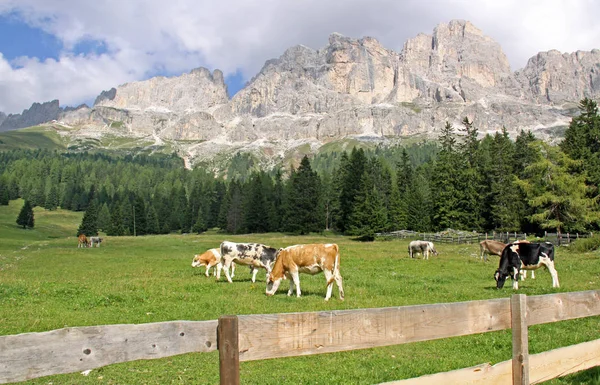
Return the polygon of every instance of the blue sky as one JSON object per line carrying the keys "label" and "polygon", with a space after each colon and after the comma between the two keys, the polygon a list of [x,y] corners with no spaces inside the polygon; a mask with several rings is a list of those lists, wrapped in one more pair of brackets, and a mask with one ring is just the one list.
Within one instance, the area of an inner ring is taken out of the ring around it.
{"label": "blue sky", "polygon": [[300,44],[316,49],[326,46],[330,33],[337,32],[356,38],[372,35],[389,48],[400,53],[406,40],[420,33],[431,34],[437,24],[455,19],[467,19],[501,45],[514,70],[524,67],[528,59],[540,51],[555,49],[565,52],[600,48],[600,24],[596,20],[600,10],[600,2],[593,0],[502,0],[403,0],[304,0],[300,2],[273,0],[222,0],[218,2],[203,0],[180,0],[166,3],[161,0],[96,0],[92,1],[70,0],[0,0],[0,112],[19,113],[33,103],[59,99],[63,106],[91,102],[100,92],[127,82],[142,80],[158,75],[175,76],[199,67],[223,70],[230,95],[234,94],[259,71],[266,60],[278,57],[289,47]]}

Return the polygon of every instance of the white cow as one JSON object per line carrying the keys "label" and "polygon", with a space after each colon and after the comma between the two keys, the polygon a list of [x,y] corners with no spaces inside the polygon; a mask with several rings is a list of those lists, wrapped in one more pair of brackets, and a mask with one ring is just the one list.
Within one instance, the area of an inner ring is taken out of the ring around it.
{"label": "white cow", "polygon": [[408,247],[409,257],[414,258],[414,253],[420,253],[423,255],[423,259],[429,259],[429,253],[433,253],[435,255],[439,255],[435,248],[433,242],[417,240],[410,242]]}

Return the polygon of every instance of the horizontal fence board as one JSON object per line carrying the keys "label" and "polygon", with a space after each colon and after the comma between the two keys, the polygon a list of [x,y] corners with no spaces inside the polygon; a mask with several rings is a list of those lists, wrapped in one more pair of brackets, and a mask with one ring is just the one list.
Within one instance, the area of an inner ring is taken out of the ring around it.
{"label": "horizontal fence board", "polygon": [[400,344],[501,330],[510,328],[510,299],[493,299],[477,301],[385,308],[346,310],[339,311],[277,314],[239,316],[239,339],[240,361],[245,361],[335,352]]}
{"label": "horizontal fence board", "polygon": [[179,321],[131,325],[127,324],[99,326],[66,328],[47,332],[0,336],[0,383],[21,381],[49,375],[77,372],[100,367],[111,364],[142,359],[153,359],[193,352],[208,352],[216,350],[216,338],[217,320],[209,321]]}
{"label": "horizontal fence board", "polygon": [[512,383],[512,360],[507,360],[492,366],[488,363],[467,368],[459,369],[452,371],[433,374],[404,380],[399,380],[382,383],[379,385],[428,385],[432,384],[455,385],[462,385],[466,384],[473,385],[504,385]]}
{"label": "horizontal fence board", "polygon": [[600,315],[600,290],[565,293],[560,293],[527,297],[527,305],[528,309],[527,320],[528,325],[533,325],[560,321],[578,318]]}
{"label": "horizontal fence board", "polygon": [[544,382],[554,378],[562,377],[567,375],[592,368],[600,365],[600,339],[596,340],[569,346],[548,351],[529,356],[530,366],[530,383],[535,384]]}
{"label": "horizontal fence board", "polygon": [[[531,384],[536,384],[577,372],[600,366],[600,339],[536,354],[529,356],[529,363],[530,371],[529,376]],[[512,383],[512,360],[507,360],[492,366],[488,363],[472,367],[407,379],[383,383],[379,385],[426,385],[433,384],[456,385],[468,384],[473,385],[500,385]]]}

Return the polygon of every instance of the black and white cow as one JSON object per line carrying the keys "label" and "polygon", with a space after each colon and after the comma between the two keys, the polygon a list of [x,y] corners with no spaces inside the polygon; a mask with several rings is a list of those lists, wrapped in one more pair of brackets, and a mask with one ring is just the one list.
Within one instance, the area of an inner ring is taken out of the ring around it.
{"label": "black and white cow", "polygon": [[243,265],[249,265],[252,273],[252,282],[255,282],[256,276],[259,268],[264,268],[267,272],[267,277],[270,273],[277,254],[277,249],[265,245],[254,243],[237,243],[225,241],[220,244],[221,260],[217,266],[217,272],[216,279],[219,280],[221,271],[224,267],[225,274],[228,282],[232,282],[229,272],[229,269],[232,263]]}
{"label": "black and white cow", "polygon": [[518,290],[518,281],[520,270],[534,270],[544,266],[548,269],[552,277],[553,287],[559,287],[559,282],[557,272],[554,266],[554,247],[550,242],[540,243],[528,243],[516,242],[507,245],[504,249],[500,257],[499,267],[494,276],[497,283],[497,288],[502,288],[509,275],[513,279],[513,290]]}

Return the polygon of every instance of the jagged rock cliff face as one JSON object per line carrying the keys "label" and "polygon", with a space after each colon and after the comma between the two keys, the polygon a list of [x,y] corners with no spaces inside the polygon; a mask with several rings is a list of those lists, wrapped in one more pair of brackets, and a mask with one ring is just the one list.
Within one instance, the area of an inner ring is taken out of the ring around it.
{"label": "jagged rock cliff face", "polygon": [[468,21],[455,20],[437,25],[431,35],[421,34],[407,41],[399,53],[384,47],[373,37],[354,39],[333,33],[326,47],[316,50],[300,45],[286,50],[281,57],[267,61],[259,73],[229,101],[222,72],[200,68],[178,77],[159,77],[123,85],[100,94],[93,107],[60,112],[60,119],[67,124],[84,128],[86,132],[108,131],[125,135],[149,136],[160,139],[206,141],[187,146],[191,155],[206,151],[211,153],[234,143],[311,141],[324,142],[349,136],[372,137],[403,136],[418,134],[435,136],[447,121],[457,124],[467,115],[481,132],[501,130],[505,126],[510,133],[529,128],[541,136],[551,135],[555,128],[568,124],[575,103],[584,97],[600,98],[600,50],[562,54],[556,51],[542,52],[531,58],[523,70],[512,72],[505,54],[499,45]]}
{"label": "jagged rock cliff face", "polygon": [[0,111],[0,126],[1,128],[2,124],[6,118],[7,117],[6,114]]}
{"label": "jagged rock cliff face", "polygon": [[53,101],[42,103],[34,103],[29,109],[25,110],[20,114],[9,114],[3,121],[0,126],[0,131],[29,127],[57,119],[62,110],[59,105],[59,100],[53,100]]}

